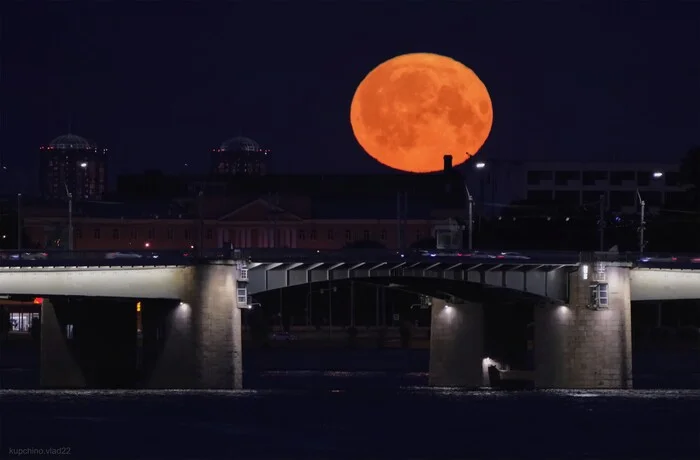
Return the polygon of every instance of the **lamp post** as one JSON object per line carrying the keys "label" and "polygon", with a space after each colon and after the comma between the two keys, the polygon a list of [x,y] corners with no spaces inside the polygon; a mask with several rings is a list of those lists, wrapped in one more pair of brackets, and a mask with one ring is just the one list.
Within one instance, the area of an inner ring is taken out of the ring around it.
{"label": "lamp post", "polygon": [[68,201],[68,248],[69,252],[73,252],[73,225],[72,218],[73,214],[72,203],[73,195],[69,190],[66,183],[64,183],[65,188]]}
{"label": "lamp post", "polygon": [[[458,173],[457,172],[457,177],[461,177],[465,192],[467,220],[468,244],[468,250],[471,251],[473,246],[473,205],[474,201],[467,184],[467,177]],[[447,174],[454,174],[452,166],[452,155],[447,154],[443,156],[444,162],[444,172]],[[466,153],[468,159],[472,156],[468,153]]]}
{"label": "lamp post", "polygon": [[19,254],[21,252],[22,244],[22,223],[21,202],[22,194],[18,192],[17,197],[17,249]]}
{"label": "lamp post", "polygon": [[484,171],[488,163],[482,162],[478,162],[475,164],[475,168],[479,173],[480,192],[479,199],[481,203],[480,207],[479,222],[478,230],[481,235],[482,229],[482,220],[485,213],[485,208],[486,204],[485,197],[485,181],[484,174],[490,174]]}
{"label": "lamp post", "polygon": [[639,231],[639,250],[640,254],[643,254],[645,246],[644,231],[645,233],[645,202],[642,198],[640,193],[638,189],[636,191],[637,198],[640,204],[640,223],[638,231]]}
{"label": "lamp post", "polygon": [[473,205],[474,201],[469,189],[465,179],[464,185],[467,201],[467,217],[468,247],[467,246],[468,251],[472,251],[473,247]]}

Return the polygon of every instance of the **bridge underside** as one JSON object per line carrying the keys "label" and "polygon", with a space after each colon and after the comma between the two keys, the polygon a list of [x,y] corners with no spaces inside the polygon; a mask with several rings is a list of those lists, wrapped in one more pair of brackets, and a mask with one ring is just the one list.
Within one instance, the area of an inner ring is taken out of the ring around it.
{"label": "bridge underside", "polygon": [[249,266],[248,275],[248,293],[254,295],[261,292],[306,284],[350,280],[356,279],[384,285],[396,284],[404,287],[440,298],[452,297],[482,301],[506,301],[510,291],[514,291],[522,295],[530,296],[534,299],[547,298],[565,303],[568,296],[568,275],[577,266],[559,265],[537,265],[513,263],[505,264],[447,264],[426,262],[410,264],[328,264],[316,263],[312,264],[254,263]]}
{"label": "bridge underside", "polygon": [[700,299],[700,270],[656,269],[637,268],[630,271],[630,288],[632,301],[688,300],[693,299]]}

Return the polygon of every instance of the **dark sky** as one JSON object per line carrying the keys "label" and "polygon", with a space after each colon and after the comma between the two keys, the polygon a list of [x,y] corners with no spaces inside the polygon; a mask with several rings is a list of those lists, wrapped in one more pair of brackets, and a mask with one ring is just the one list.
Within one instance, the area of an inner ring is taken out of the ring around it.
{"label": "dark sky", "polygon": [[274,170],[281,172],[379,172],[388,170],[366,156],[354,140],[348,119],[350,101],[357,85],[368,71],[385,59],[408,52],[433,52],[454,57],[473,69],[488,86],[494,105],[494,127],[480,158],[525,159],[585,159],[602,158],[675,160],[691,145],[700,142],[700,2],[644,1],[612,2],[538,1],[314,2],[310,1],[229,3],[171,1],[140,2],[2,2],[2,79],[0,83],[2,119],[0,146],[7,168],[33,179],[38,147],[70,129],[110,149],[112,170],[131,172],[153,167],[177,172],[187,162],[194,171],[208,168],[208,151],[230,137],[244,134],[272,150]]}

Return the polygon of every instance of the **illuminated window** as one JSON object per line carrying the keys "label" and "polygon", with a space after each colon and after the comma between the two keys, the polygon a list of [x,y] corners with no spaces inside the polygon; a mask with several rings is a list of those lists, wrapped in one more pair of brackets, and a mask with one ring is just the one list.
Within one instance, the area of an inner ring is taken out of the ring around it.
{"label": "illuminated window", "polygon": [[247,288],[238,288],[237,291],[237,299],[238,303],[243,304],[247,304],[248,297],[247,294]]}
{"label": "illuminated window", "polygon": [[592,304],[597,307],[608,307],[608,284],[598,284],[591,287],[591,296]]}

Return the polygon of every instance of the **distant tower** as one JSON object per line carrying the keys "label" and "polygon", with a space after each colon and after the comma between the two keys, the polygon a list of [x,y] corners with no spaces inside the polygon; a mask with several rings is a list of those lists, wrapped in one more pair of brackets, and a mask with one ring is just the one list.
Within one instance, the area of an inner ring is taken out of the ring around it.
{"label": "distant tower", "polygon": [[258,176],[265,175],[267,171],[267,162],[269,151],[261,148],[258,143],[248,138],[242,137],[235,137],[222,143],[220,147],[212,150],[211,157],[211,169],[214,174],[223,175],[231,175]]}
{"label": "distant tower", "polygon": [[49,145],[40,147],[40,188],[42,196],[46,199],[62,199],[66,197],[66,187],[73,195],[73,199],[77,201],[85,200],[96,201],[102,200],[107,190],[107,149],[100,149],[82,137],[71,134],[67,134],[55,138]]}

